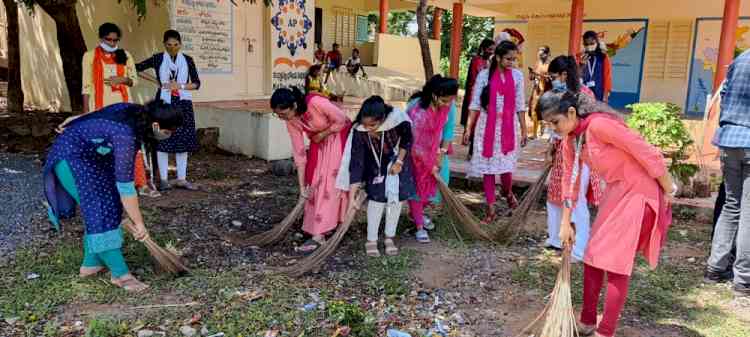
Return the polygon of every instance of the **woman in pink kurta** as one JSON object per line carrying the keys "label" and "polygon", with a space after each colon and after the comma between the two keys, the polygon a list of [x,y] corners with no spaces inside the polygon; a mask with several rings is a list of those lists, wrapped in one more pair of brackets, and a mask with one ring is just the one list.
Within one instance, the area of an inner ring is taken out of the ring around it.
{"label": "woman in pink kurta", "polygon": [[[311,93],[305,96],[296,88],[290,89],[283,88],[275,91],[271,99],[271,106],[277,116],[286,121],[287,127],[291,140],[294,160],[297,167],[300,191],[308,198],[304,209],[303,231],[313,236],[300,249],[306,253],[312,252],[325,242],[324,235],[334,230],[343,219],[347,207],[348,197],[347,193],[337,189],[335,184],[347,136],[351,123],[345,114],[327,98],[319,94]],[[310,140],[309,150],[305,150],[305,136]]]}
{"label": "woman in pink kurta", "polygon": [[[585,95],[579,95],[569,92],[547,92],[539,101],[538,108],[544,118],[558,134],[564,137],[562,148],[564,163],[562,180],[564,204],[560,235],[561,241],[571,243],[574,236],[570,218],[578,194],[578,179],[581,163],[586,164],[601,175],[606,183],[606,191],[601,200],[597,216],[591,228],[591,234],[584,258],[584,293],[580,329],[582,334],[587,335],[595,332],[595,336],[606,337],[614,336],[619,316],[627,295],[628,285],[636,253],[641,252],[653,269],[657,266],[660,250],[665,241],[668,228],[671,223],[671,209],[670,202],[675,188],[668,173],[661,152],[628,127],[612,108]],[[597,305],[605,274],[608,282],[604,313],[597,328]]]}

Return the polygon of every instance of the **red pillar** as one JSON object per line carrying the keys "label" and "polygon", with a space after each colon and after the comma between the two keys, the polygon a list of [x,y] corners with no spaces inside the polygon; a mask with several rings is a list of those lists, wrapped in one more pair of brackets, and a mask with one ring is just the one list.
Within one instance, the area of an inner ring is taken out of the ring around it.
{"label": "red pillar", "polygon": [[389,8],[389,1],[387,0],[380,0],[379,4],[380,4],[379,8],[380,22],[379,33],[387,33],[387,24]]}
{"label": "red pillar", "polygon": [[716,71],[714,75],[713,89],[717,90],[721,83],[725,79],[729,66],[733,61],[736,42],[736,32],[738,25],[740,5],[740,0],[725,0],[725,4],[720,41],[718,59]]}
{"label": "red pillar", "polygon": [[581,49],[583,29],[584,4],[584,0],[573,0],[571,7],[570,27],[569,46],[569,55],[578,55]]}
{"label": "red pillar", "polygon": [[454,78],[458,78],[460,61],[460,57],[462,46],[463,9],[463,3],[453,3],[453,17],[451,37],[450,72],[450,77]]}
{"label": "red pillar", "polygon": [[441,33],[442,29],[442,21],[441,19],[443,14],[443,10],[440,8],[435,8],[433,14],[433,25],[432,38],[436,40],[440,40]]}

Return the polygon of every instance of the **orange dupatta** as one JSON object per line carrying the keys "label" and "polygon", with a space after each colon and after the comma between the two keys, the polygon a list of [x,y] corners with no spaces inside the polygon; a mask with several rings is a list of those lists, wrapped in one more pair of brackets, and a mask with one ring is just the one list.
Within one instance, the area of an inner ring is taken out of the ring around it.
{"label": "orange dupatta", "polygon": [[[109,53],[105,53],[101,47],[96,47],[95,52],[92,70],[93,81],[95,93],[95,110],[103,108],[104,104],[104,64],[115,64],[114,55]],[[124,103],[129,101],[128,87],[123,84],[110,86],[112,91],[120,91]],[[121,77],[125,76],[126,68],[124,64],[116,64],[116,74]]]}

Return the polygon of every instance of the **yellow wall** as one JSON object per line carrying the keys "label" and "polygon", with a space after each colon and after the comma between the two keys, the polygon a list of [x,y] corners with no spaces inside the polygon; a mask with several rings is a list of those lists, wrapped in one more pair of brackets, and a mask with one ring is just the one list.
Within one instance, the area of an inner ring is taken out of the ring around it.
{"label": "yellow wall", "polygon": [[[417,38],[399,36],[388,34],[378,34],[376,44],[375,52],[378,66],[403,73],[420,79],[424,78],[424,71],[421,60],[421,53],[419,43]],[[430,50],[434,71],[439,72],[440,40],[435,40],[429,39]]]}
{"label": "yellow wall", "polygon": [[[240,7],[234,9],[234,35],[233,72],[229,74],[201,74],[202,87],[194,96],[195,101],[211,101],[240,99],[260,96],[268,93],[270,76],[268,72],[268,33],[267,20],[269,12],[260,4],[240,3]],[[32,16],[24,9],[19,9],[20,25],[23,87],[25,94],[25,103],[36,107],[70,110],[67,88],[64,81],[54,22],[43,10],[37,8]],[[163,51],[162,42],[163,32],[169,28],[169,4],[155,6],[150,0],[146,18],[139,23],[134,11],[125,0],[121,5],[114,1],[79,0],[77,7],[79,21],[88,50],[98,45],[98,26],[105,22],[112,22],[118,25],[123,33],[120,45],[131,53],[138,63],[154,53]],[[132,91],[133,101],[142,102],[154,98],[156,86],[142,80]],[[256,39],[255,54],[247,54],[247,37]],[[258,78],[264,78],[263,83],[258,83]],[[0,12],[5,10],[0,5]]]}
{"label": "yellow wall", "polygon": [[[697,17],[721,17],[723,13],[723,1],[683,0],[662,0],[656,1],[646,0],[618,1],[590,0],[585,3],[585,19],[630,19],[645,18],[649,19],[649,27],[659,23],[690,24],[689,33],[680,37],[679,41],[669,41],[675,45],[686,46],[691,52],[694,26]],[[567,53],[569,19],[530,19],[527,24],[517,24],[511,25],[503,23],[496,24],[496,32],[508,26],[522,26],[528,29],[527,40],[525,47],[524,63],[529,64],[535,63],[535,52],[538,45],[547,44],[553,46],[553,55],[557,55]],[[684,106],[687,96],[690,55],[678,64],[687,76],[670,79],[657,79],[646,77],[646,71],[656,59],[649,57],[647,48],[641,92],[641,101],[669,101]],[[502,7],[508,15],[496,18],[500,20],[511,20],[526,19],[529,15],[569,13],[570,3],[555,1],[525,1]],[[743,1],[741,5],[740,15],[750,15],[750,1]],[[534,35],[548,36],[542,41],[532,39]],[[545,34],[534,34],[543,28],[548,30]],[[653,36],[649,34],[647,44],[652,40]]]}

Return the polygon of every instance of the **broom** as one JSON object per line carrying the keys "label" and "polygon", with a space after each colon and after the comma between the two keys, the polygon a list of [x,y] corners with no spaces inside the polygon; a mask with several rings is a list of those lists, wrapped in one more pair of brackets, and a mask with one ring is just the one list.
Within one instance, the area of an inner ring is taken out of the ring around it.
{"label": "broom", "polygon": [[524,226],[530,212],[537,203],[545,190],[547,179],[551,170],[552,165],[546,165],[539,179],[527,190],[518,206],[514,211],[509,221],[504,223],[494,234],[494,239],[499,242],[506,244],[512,240]]}
{"label": "broom", "polygon": [[578,337],[577,322],[572,304],[571,293],[571,244],[566,244],[563,252],[561,265],[557,277],[555,286],[549,298],[549,301],[540,314],[515,337],[525,337],[530,335],[544,337]]}
{"label": "broom", "polygon": [[[336,231],[329,239],[310,255],[301,260],[297,263],[291,266],[279,269],[277,272],[292,277],[297,277],[302,275],[321,266],[326,259],[334,252],[353,222],[359,207],[349,207],[343,222],[337,227]],[[354,203],[361,206],[365,199],[366,195],[364,191],[360,191],[356,197]]]}
{"label": "broom", "polygon": [[450,216],[457,222],[463,225],[463,228],[471,235],[477,239],[484,240],[493,241],[493,237],[481,228],[481,221],[473,215],[473,214],[441,178],[438,174],[434,174],[435,178],[437,182],[438,188],[443,198],[444,204]]}
{"label": "broom", "polygon": [[270,230],[256,234],[248,238],[237,238],[239,237],[224,234],[216,233],[215,234],[224,240],[239,246],[267,246],[277,242],[283,238],[283,237],[300,217],[303,213],[307,197],[301,196],[298,200],[296,205],[286,217],[282,221],[275,225]]}
{"label": "broom", "polygon": [[[156,261],[158,266],[164,271],[174,274],[182,274],[190,271],[182,262],[178,256],[172,252],[160,246],[147,234],[146,237],[140,240],[146,247],[154,260]],[[127,219],[122,222],[122,226],[133,235],[136,231],[135,226],[130,219]]]}

